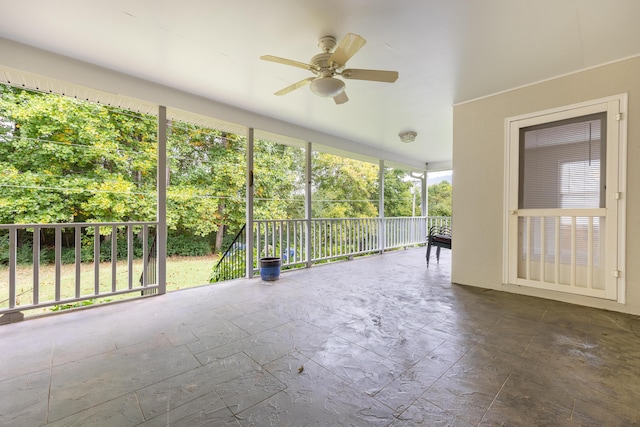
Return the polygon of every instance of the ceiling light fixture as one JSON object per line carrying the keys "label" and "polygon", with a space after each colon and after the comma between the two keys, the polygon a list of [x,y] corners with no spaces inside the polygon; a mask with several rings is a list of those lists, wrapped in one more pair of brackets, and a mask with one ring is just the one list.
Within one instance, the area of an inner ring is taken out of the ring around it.
{"label": "ceiling light fixture", "polygon": [[405,143],[409,143],[414,141],[417,135],[417,133],[413,131],[408,131],[404,132],[401,132],[399,135],[401,141]]}
{"label": "ceiling light fixture", "polygon": [[338,79],[326,76],[323,76],[312,81],[310,85],[313,92],[318,95],[324,97],[334,97],[340,94],[344,91],[345,87],[344,82]]}

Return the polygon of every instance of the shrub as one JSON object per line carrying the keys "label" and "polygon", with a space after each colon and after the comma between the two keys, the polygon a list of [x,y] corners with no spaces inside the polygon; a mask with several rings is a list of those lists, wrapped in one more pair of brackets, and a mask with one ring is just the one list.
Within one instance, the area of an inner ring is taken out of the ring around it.
{"label": "shrub", "polygon": [[167,256],[201,256],[210,255],[212,252],[210,243],[208,237],[172,233],[168,236],[167,245]]}

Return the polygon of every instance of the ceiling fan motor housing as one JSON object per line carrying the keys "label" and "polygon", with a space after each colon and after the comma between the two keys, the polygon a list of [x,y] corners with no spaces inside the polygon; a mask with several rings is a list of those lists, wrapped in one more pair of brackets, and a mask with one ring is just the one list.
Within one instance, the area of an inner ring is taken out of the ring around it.
{"label": "ceiling fan motor housing", "polygon": [[336,47],[337,43],[336,38],[332,36],[324,36],[319,39],[318,46],[322,51],[326,53],[330,52]]}
{"label": "ceiling fan motor housing", "polygon": [[330,53],[322,53],[316,55],[312,57],[310,62],[313,67],[312,71],[318,75],[324,74],[329,71],[330,71],[333,76],[335,70],[329,63],[329,59],[331,55]]}

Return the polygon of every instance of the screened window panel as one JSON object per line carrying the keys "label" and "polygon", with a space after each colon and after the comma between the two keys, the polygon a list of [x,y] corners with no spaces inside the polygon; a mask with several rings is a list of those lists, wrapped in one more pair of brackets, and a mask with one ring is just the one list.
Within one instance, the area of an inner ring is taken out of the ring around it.
{"label": "screened window panel", "polygon": [[605,148],[606,122],[606,114],[598,114],[521,129],[520,146],[520,174],[519,209],[585,208],[595,208],[604,207]]}

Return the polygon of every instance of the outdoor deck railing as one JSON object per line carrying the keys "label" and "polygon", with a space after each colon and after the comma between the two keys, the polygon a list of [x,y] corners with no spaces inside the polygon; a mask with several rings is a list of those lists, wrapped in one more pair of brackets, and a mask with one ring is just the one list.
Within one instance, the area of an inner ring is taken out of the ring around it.
{"label": "outdoor deck railing", "polygon": [[254,259],[254,272],[258,272],[258,259],[264,257],[281,257],[283,267],[298,266],[341,258],[345,258],[426,243],[426,237],[430,226],[451,225],[451,217],[424,217],[364,218],[314,219],[310,220],[310,241],[307,245],[307,221],[303,219],[283,220],[254,220],[254,246],[257,250],[257,255]]}
{"label": "outdoor deck railing", "polygon": [[[157,224],[153,222],[104,222],[100,223],[31,224],[0,225],[0,245],[6,266],[0,271],[0,314],[27,310],[58,305],[70,305],[84,301],[136,292],[147,295],[158,291],[155,279],[155,255],[152,244]],[[18,277],[18,257],[32,272],[26,276]],[[45,279],[43,267],[48,256],[52,270]],[[42,236],[46,236],[54,241],[44,244]]]}
{"label": "outdoor deck railing", "polygon": [[[72,306],[77,303],[124,294],[137,293],[148,296],[157,293],[155,247],[156,222],[33,224],[0,225],[0,252],[5,258],[0,260],[6,267],[0,268],[0,315],[10,313],[52,306]],[[284,268],[300,267],[338,259],[348,259],[357,256],[426,243],[427,230],[432,226],[452,225],[449,217],[399,217],[395,218],[350,218],[328,219],[256,220],[253,225],[254,272],[258,272],[259,259],[263,257],[280,257]],[[245,240],[238,240],[232,251],[238,259],[245,260]],[[18,276],[19,260],[30,269],[30,273]],[[246,269],[237,262],[233,269],[243,278]],[[52,267],[43,273],[44,258],[48,257]],[[45,245],[43,235],[48,239]]]}

